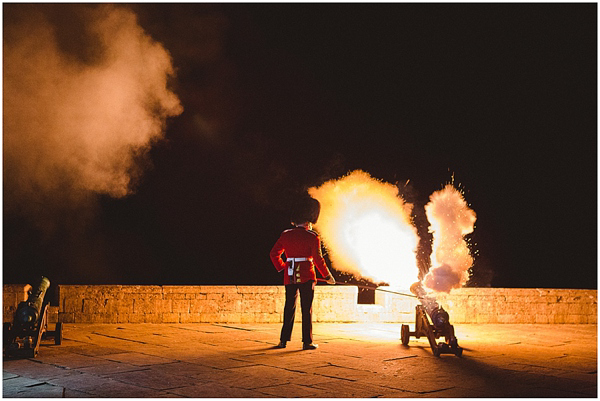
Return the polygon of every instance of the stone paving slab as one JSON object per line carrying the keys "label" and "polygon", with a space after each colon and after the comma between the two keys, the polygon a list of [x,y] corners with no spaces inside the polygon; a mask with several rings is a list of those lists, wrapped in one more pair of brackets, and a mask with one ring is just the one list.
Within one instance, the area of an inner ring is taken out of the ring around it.
{"label": "stone paving slab", "polygon": [[301,325],[296,325],[291,341],[286,349],[274,349],[281,327],[277,324],[64,324],[63,345],[42,344],[37,358],[3,360],[3,396],[18,398],[153,398],[176,397],[211,398],[365,398],[369,397],[398,398],[536,397],[597,398],[597,325],[455,325],[456,335],[464,351],[462,359],[451,355],[433,356],[426,339],[411,338],[408,346],[403,346],[399,340],[400,324],[336,324],[314,323],[314,336],[321,348],[310,351],[301,350]]}
{"label": "stone paving slab", "polygon": [[111,377],[118,381],[157,390],[165,390],[189,386],[189,384],[194,382],[187,377],[181,375],[177,375],[170,373],[155,370],[146,369],[119,373],[111,376]]}
{"label": "stone paving slab", "polygon": [[133,352],[125,352],[123,353],[112,354],[106,355],[101,355],[100,359],[117,362],[121,362],[136,366],[145,366],[157,364],[162,364],[169,363],[177,361],[172,359],[147,354],[143,353]]}
{"label": "stone paving slab", "polygon": [[210,382],[208,383],[203,383],[197,384],[187,387],[171,390],[171,393],[184,397],[199,398],[250,398],[265,397],[265,393],[233,387],[227,384],[221,383]]}

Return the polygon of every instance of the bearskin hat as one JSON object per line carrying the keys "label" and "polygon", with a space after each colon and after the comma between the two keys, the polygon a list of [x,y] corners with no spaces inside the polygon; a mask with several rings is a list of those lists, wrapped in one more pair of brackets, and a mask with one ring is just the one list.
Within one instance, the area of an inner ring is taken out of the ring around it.
{"label": "bearskin hat", "polygon": [[297,225],[308,222],[315,224],[317,222],[320,212],[321,207],[319,201],[307,195],[296,199],[292,208],[291,218],[291,222]]}

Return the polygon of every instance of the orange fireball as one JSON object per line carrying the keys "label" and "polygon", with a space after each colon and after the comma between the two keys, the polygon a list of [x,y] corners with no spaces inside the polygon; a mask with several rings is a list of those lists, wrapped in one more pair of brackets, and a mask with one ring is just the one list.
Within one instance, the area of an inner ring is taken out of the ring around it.
{"label": "orange fireball", "polygon": [[418,279],[418,271],[416,253],[419,238],[411,217],[412,205],[405,202],[394,185],[377,180],[364,171],[356,170],[337,180],[331,180],[318,187],[309,188],[309,194],[321,202],[321,213],[315,228],[320,234],[327,249],[333,267],[337,270],[346,272],[375,281],[383,281],[400,288],[407,288]]}

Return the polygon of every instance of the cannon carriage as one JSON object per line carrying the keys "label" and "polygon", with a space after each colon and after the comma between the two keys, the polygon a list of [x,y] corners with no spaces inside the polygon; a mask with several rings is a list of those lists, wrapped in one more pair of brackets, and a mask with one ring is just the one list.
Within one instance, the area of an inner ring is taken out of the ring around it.
{"label": "cannon carriage", "polygon": [[[415,330],[411,332],[409,326],[404,323],[401,327],[401,340],[403,345],[408,345],[411,335],[416,338],[427,337],[434,356],[438,357],[442,354],[453,354],[461,358],[463,350],[459,345],[454,333],[454,327],[450,324],[448,313],[432,298],[427,296],[419,281],[411,286],[410,291],[417,296],[421,304],[416,306],[415,319]],[[443,336],[446,342],[437,342],[436,340]],[[431,323],[428,319],[431,318]]]}
{"label": "cannon carriage", "polygon": [[61,345],[63,337],[63,330],[62,323],[56,322],[55,331],[48,331],[48,311],[49,303],[45,301],[46,292],[50,285],[49,279],[42,276],[38,284],[29,291],[29,295],[27,300],[19,303],[12,322],[5,322],[3,325],[3,346],[4,356],[8,358],[16,358],[20,357],[29,358],[33,358],[38,355],[41,342],[49,338],[53,338],[56,345]]}

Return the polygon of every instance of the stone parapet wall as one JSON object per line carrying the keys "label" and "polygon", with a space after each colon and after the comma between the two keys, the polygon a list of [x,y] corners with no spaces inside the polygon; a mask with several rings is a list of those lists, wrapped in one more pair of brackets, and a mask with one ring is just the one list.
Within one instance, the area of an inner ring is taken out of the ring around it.
{"label": "stone parapet wall", "polygon": [[3,322],[10,322],[12,321],[18,305],[21,302],[27,300],[28,296],[28,291],[30,291],[32,287],[28,284],[3,284]]}
{"label": "stone parapet wall", "polygon": [[[285,300],[285,288],[281,286],[106,286],[93,285],[89,286],[59,286],[59,320],[66,323],[204,323],[213,322],[224,323],[281,323]],[[336,288],[317,286],[315,293],[313,313],[313,321],[355,321],[357,294],[357,287]],[[296,320],[301,322],[301,313],[296,313]]]}
{"label": "stone parapet wall", "polygon": [[[462,288],[452,290],[450,294],[436,294],[436,300],[449,314],[451,323],[495,323],[560,324],[564,323],[573,324],[597,324],[597,290],[553,289],[520,289],[498,288]],[[394,321],[394,316],[405,313],[410,302],[407,297],[376,291],[376,303],[385,306],[386,314],[383,321]],[[414,306],[418,301],[413,300]],[[412,321],[415,321],[413,312]]]}
{"label": "stone parapet wall", "polygon": [[[27,300],[32,286],[28,284],[3,284],[3,322],[12,322],[17,308],[20,303]],[[58,322],[58,307],[48,305],[48,323],[54,323]]]}
{"label": "stone parapet wall", "polygon": [[[59,306],[50,307],[50,322],[57,321],[69,323],[282,323],[285,298],[284,286],[170,286],[103,285],[58,285]],[[439,304],[448,311],[451,323],[570,323],[597,324],[597,290],[540,289],[474,288],[453,289],[450,294],[437,294],[436,298]],[[357,304],[358,288],[351,286],[316,286],[313,307],[313,322],[375,322],[414,323],[417,299],[381,291],[375,292],[375,304],[369,305]],[[17,304],[27,298],[27,291],[24,285],[3,285],[4,321],[11,321]],[[298,301],[296,320],[301,321],[300,305]]]}

